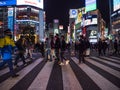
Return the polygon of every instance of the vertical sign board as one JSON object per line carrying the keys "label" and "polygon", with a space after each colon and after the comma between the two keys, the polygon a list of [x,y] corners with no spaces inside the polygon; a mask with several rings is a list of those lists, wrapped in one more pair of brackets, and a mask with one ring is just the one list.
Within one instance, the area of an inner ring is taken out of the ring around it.
{"label": "vertical sign board", "polygon": [[68,18],[76,18],[77,16],[77,9],[70,9],[69,14],[70,17]]}
{"label": "vertical sign board", "polygon": [[39,13],[39,23],[40,21],[39,26],[39,38],[40,40],[44,39],[44,11],[40,10]]}
{"label": "vertical sign board", "polygon": [[14,26],[13,21],[14,17],[13,16],[13,8],[8,8],[8,28],[11,29],[12,33],[13,31],[13,24]]}

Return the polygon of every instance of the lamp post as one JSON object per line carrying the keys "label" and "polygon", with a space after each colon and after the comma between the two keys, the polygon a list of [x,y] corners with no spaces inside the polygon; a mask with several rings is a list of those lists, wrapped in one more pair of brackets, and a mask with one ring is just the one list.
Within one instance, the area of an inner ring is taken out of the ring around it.
{"label": "lamp post", "polygon": [[108,34],[112,31],[112,27],[111,14],[111,2],[113,1],[109,0],[109,17],[110,21]]}

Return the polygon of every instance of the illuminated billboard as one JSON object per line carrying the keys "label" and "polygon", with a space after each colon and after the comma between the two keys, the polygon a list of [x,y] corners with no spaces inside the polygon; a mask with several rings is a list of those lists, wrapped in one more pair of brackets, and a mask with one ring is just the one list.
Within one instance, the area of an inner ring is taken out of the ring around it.
{"label": "illuminated billboard", "polygon": [[16,5],[16,0],[0,0],[0,6],[9,6]]}
{"label": "illuminated billboard", "polygon": [[90,15],[88,16],[87,16],[85,21],[84,22],[84,26],[95,25],[97,25],[98,24],[97,15]]}
{"label": "illuminated billboard", "polygon": [[117,9],[120,9],[120,0],[113,0],[113,8],[114,6],[113,11],[119,10]]}
{"label": "illuminated billboard", "polygon": [[17,0],[17,5],[28,5],[32,6],[43,9],[43,0]]}
{"label": "illuminated billboard", "polygon": [[85,0],[85,4],[86,12],[91,11],[96,9],[96,0]]}
{"label": "illuminated billboard", "polygon": [[93,25],[97,25],[97,18],[91,18],[93,19],[89,19],[85,20],[84,26],[85,25],[86,26]]}
{"label": "illuminated billboard", "polygon": [[14,18],[13,13],[13,8],[8,8],[8,27],[12,32],[13,30],[13,24],[14,26],[13,22]]}
{"label": "illuminated billboard", "polygon": [[77,24],[81,22],[82,22],[83,16],[84,13],[85,15],[85,8],[79,8],[81,9],[77,9],[77,16],[75,22],[75,24]]}
{"label": "illuminated billboard", "polygon": [[19,5],[28,5],[32,6],[43,9],[43,0],[0,0],[0,6],[6,6]]}

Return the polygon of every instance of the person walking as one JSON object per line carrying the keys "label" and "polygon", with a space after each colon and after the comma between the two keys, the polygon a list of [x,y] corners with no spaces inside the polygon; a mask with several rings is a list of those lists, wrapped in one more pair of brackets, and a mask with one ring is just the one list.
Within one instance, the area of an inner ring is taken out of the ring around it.
{"label": "person walking", "polygon": [[44,44],[43,40],[40,45],[41,45],[40,50],[41,53],[44,58],[45,54],[44,56],[45,53]]}
{"label": "person walking", "polygon": [[55,53],[56,59],[54,59],[58,61],[59,64],[60,62],[59,63],[60,59],[60,39],[58,34],[56,34],[55,39]]}
{"label": "person walking", "polygon": [[98,50],[98,54],[99,56],[102,55],[102,40],[100,38],[97,44]]}
{"label": "person walking", "polygon": [[64,37],[65,36],[61,36],[61,43],[60,52],[61,50],[60,55],[61,59],[60,60],[60,65],[64,65],[63,60],[67,61],[66,62],[67,65],[69,61],[69,59],[68,61],[66,57],[65,59],[66,55],[65,56],[66,46],[67,48],[66,43]]}
{"label": "person walking", "polygon": [[27,38],[26,38],[24,43],[26,48],[26,56],[32,60],[33,60],[33,56],[32,53],[33,55],[34,44],[33,44],[31,39],[29,37]]}
{"label": "person walking", "polygon": [[54,38],[55,37],[51,36],[51,43],[50,41],[51,47],[51,49],[52,61],[55,57],[55,47]]}
{"label": "person walking", "polygon": [[83,36],[81,34],[79,41],[79,65],[81,62],[85,63],[84,55],[85,49],[85,41]]}
{"label": "person walking", "polygon": [[90,55],[90,43],[88,39],[86,37],[85,40],[85,55],[86,57]]}
{"label": "person walking", "polygon": [[107,42],[104,40],[103,39],[102,46],[103,55],[106,55],[106,51],[108,47]]}
{"label": "person walking", "polygon": [[114,44],[114,50],[113,54],[115,54],[115,56],[118,52],[118,43],[117,39],[115,39]]}
{"label": "person walking", "polygon": [[0,67],[2,67],[7,63],[10,71],[10,75],[13,77],[16,77],[20,75],[16,74],[13,68],[12,58],[12,54],[14,47],[15,49],[15,44],[12,38],[12,34],[10,29],[8,29],[4,31],[4,35],[6,36],[2,39],[1,38],[2,42],[0,41],[2,44],[1,46],[0,44],[1,48],[1,54],[3,62],[0,64]]}
{"label": "person walking", "polygon": [[46,38],[45,45],[45,60],[48,61],[48,60],[52,61],[51,48],[50,39],[48,38]]}
{"label": "person walking", "polygon": [[18,50],[18,53],[15,59],[14,65],[17,67],[20,67],[18,65],[18,61],[20,58],[23,62],[23,65],[26,66],[27,65],[25,59],[24,55],[25,53],[25,46],[24,48],[25,44],[24,46],[25,41],[24,43],[24,37],[22,35],[19,40],[16,42],[16,46]]}

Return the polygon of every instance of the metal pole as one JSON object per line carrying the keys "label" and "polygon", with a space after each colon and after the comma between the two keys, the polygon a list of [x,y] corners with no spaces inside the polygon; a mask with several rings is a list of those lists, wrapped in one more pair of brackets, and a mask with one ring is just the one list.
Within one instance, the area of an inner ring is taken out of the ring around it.
{"label": "metal pole", "polygon": [[113,1],[109,0],[109,17],[110,21],[108,34],[110,34],[110,33],[112,30],[112,26],[111,13],[111,2]]}
{"label": "metal pole", "polygon": [[13,41],[15,38],[14,36],[15,32],[15,15],[16,11],[15,13],[15,7],[13,5]]}

